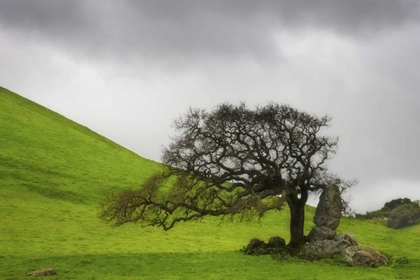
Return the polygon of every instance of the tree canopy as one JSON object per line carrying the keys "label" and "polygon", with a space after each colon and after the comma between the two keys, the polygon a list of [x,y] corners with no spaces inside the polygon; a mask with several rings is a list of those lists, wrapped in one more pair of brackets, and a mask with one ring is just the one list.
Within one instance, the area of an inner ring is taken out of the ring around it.
{"label": "tree canopy", "polygon": [[177,222],[200,219],[205,216],[238,216],[242,219],[263,215],[267,211],[281,208],[285,200],[288,204],[291,214],[290,230],[291,234],[290,246],[297,247],[304,243],[304,208],[310,192],[316,192],[333,183],[340,184],[338,177],[330,175],[327,171],[326,163],[336,152],[339,138],[323,135],[320,130],[329,126],[331,118],[327,116],[319,117],[299,111],[289,106],[274,103],[250,109],[243,103],[236,105],[225,103],[219,105],[210,112],[203,109],[191,109],[183,116],[174,121],[175,134],[171,144],[163,149],[162,161],[168,168],[146,180],[139,189],[132,189],[111,195],[102,201],[101,217],[117,226],[130,222],[137,222],[144,226],[157,226],[167,230],[172,228]]}

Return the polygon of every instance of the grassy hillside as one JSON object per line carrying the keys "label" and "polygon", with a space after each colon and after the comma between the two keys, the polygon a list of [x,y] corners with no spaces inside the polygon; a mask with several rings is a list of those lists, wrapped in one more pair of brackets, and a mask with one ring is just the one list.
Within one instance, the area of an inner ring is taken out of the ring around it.
{"label": "grassy hillside", "polygon": [[[288,239],[288,211],[270,213],[261,221],[246,223],[221,223],[213,219],[205,219],[201,222],[182,224],[167,232],[154,228],[141,228],[135,225],[113,228],[97,219],[98,200],[106,193],[129,187],[135,187],[153,172],[162,168],[160,164],[145,159],[80,125],[5,89],[0,89],[0,279],[25,279],[24,274],[40,268],[54,267],[59,273],[49,279],[278,279],[416,279],[420,273],[420,254],[416,252],[420,242],[418,231],[398,231],[352,219],[343,219],[339,231],[353,231],[361,243],[372,246],[397,259],[405,256],[411,262],[404,266],[396,264],[376,269],[349,267],[327,261],[313,262],[290,259],[280,262],[272,260],[269,256],[254,257],[242,255],[238,250],[253,237],[266,239],[276,234]],[[313,207],[307,207],[307,231],[312,224]]]}
{"label": "grassy hillside", "polygon": [[420,224],[419,224],[417,225],[416,225],[404,228],[401,230],[413,233],[416,233],[420,235]]}

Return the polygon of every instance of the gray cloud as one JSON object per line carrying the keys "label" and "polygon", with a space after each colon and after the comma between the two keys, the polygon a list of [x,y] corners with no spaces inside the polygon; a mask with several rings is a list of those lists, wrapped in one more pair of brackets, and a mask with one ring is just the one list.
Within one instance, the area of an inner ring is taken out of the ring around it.
{"label": "gray cloud", "polygon": [[23,32],[25,36],[43,38],[57,44],[63,48],[78,48],[83,54],[107,56],[111,55],[124,56],[152,56],[166,59],[170,57],[186,57],[211,55],[230,57],[249,55],[259,58],[276,58],[273,34],[282,31],[292,32],[308,29],[322,29],[348,36],[360,36],[366,39],[386,30],[398,28],[411,21],[418,20],[419,1],[370,0],[366,1],[263,1],[102,1],[56,1],[40,0],[38,1],[1,1],[0,6],[0,24],[14,31]]}

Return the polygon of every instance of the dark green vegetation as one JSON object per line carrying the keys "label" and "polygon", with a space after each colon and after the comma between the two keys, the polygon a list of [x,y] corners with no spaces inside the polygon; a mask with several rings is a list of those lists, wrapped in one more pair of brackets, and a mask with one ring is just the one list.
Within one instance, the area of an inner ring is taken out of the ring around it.
{"label": "dark green vegetation", "polygon": [[[327,260],[311,262],[287,257],[280,261],[273,261],[270,256],[247,256],[238,251],[255,236],[265,240],[274,235],[280,235],[287,239],[289,216],[287,210],[266,215],[260,222],[218,224],[218,220],[206,219],[198,223],[182,223],[169,232],[154,228],[142,228],[132,224],[117,228],[112,228],[98,220],[98,202],[103,194],[138,185],[143,180],[162,167],[158,164],[140,157],[82,126],[10,92],[0,87],[0,279],[27,279],[23,274],[41,268],[55,268],[59,274],[44,279],[256,279],[417,279],[420,272],[419,228],[411,228],[401,231],[391,229],[354,219],[343,218],[338,231],[353,231],[359,241],[380,250],[394,259],[391,266],[374,269],[347,266]],[[307,206],[306,234],[310,227],[314,209]]]}
{"label": "dark green vegetation", "polygon": [[374,211],[368,212],[365,214],[356,214],[357,219],[367,220],[374,223],[381,224],[385,225],[391,228],[398,229],[415,225],[420,223],[420,206],[419,201],[412,201],[408,198],[400,199],[395,199],[385,203],[381,209]]}

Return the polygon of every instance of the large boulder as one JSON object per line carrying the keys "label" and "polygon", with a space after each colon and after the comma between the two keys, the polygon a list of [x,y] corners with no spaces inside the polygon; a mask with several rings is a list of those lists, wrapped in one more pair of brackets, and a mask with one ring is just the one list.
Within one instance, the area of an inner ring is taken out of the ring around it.
{"label": "large boulder", "polygon": [[388,263],[388,259],[383,255],[379,252],[370,247],[364,246],[352,246],[345,249],[342,253],[347,263],[351,265],[369,267],[377,267],[389,264]]}
{"label": "large boulder", "polygon": [[330,240],[335,238],[336,234],[337,233],[333,230],[329,228],[321,226],[320,227],[316,226],[314,227],[313,227],[308,235],[308,242],[313,242],[317,241]]}
{"label": "large boulder", "polygon": [[301,250],[302,253],[307,256],[313,255],[332,255],[341,254],[343,250],[349,247],[353,246],[357,246],[358,244],[356,240],[352,234],[346,233],[341,233],[343,234],[333,236],[332,238],[314,241],[304,245]]}
{"label": "large boulder", "polygon": [[360,266],[376,267],[384,265],[387,265],[388,261],[386,257],[377,251],[369,247],[359,245],[357,241],[353,235],[349,233],[343,233],[336,236],[332,239],[326,240],[316,241],[306,244],[300,249],[299,256],[306,259],[315,260],[338,255],[342,255],[344,259],[349,265]]}
{"label": "large boulder", "polygon": [[330,185],[324,189],[321,195],[316,211],[314,218],[314,222],[316,226],[312,228],[308,236],[308,240],[310,243],[320,241],[333,239],[336,235],[336,229],[340,222],[342,209],[343,205],[341,199],[339,187],[336,185]]}
{"label": "large boulder", "polygon": [[344,248],[340,247],[336,240],[323,240],[321,241],[317,241],[310,243],[305,244],[300,250],[298,255],[306,259],[314,260],[315,259],[319,259],[327,257],[332,257],[333,255],[337,255],[341,253],[341,252]]}
{"label": "large boulder", "polygon": [[339,187],[336,185],[330,185],[324,189],[321,195],[316,211],[314,218],[314,222],[316,226],[321,227],[325,227],[335,231],[339,225],[343,206],[340,193]]}

